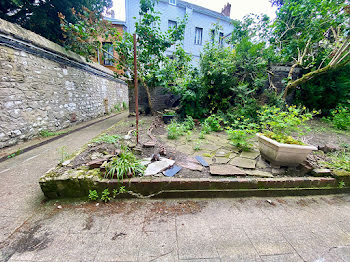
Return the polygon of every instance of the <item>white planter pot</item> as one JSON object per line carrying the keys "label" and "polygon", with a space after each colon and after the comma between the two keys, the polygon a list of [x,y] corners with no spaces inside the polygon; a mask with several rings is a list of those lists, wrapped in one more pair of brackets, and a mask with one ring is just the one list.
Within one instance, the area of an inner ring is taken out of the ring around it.
{"label": "white planter pot", "polygon": [[259,143],[259,147],[262,157],[271,162],[271,164],[278,166],[296,166],[303,162],[306,158],[308,154],[317,149],[315,146],[303,145],[296,145],[286,144],[280,143],[261,134],[257,134],[258,139]]}

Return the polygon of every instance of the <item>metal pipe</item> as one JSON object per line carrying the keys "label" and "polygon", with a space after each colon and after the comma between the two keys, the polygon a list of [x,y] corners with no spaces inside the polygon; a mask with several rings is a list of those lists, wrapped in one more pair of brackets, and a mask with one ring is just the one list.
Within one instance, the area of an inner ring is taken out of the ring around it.
{"label": "metal pipe", "polygon": [[136,142],[138,145],[139,141],[139,130],[138,125],[139,119],[138,100],[138,85],[137,66],[137,54],[136,45],[137,43],[136,34],[133,34],[134,52],[134,79],[135,97],[135,102],[136,120]]}

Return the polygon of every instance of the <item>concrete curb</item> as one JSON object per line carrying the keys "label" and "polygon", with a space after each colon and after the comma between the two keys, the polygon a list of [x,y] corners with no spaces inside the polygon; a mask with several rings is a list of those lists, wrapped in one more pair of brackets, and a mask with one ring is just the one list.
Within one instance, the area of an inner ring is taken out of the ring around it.
{"label": "concrete curb", "polygon": [[[60,135],[58,135],[38,143],[24,148],[19,150],[20,153],[18,155],[27,152],[44,145],[54,141],[68,135],[81,130],[85,128],[89,127],[93,125],[101,122],[124,113],[125,112],[119,112],[121,113],[114,114],[110,116],[106,117],[103,118],[98,120],[71,130],[67,132]],[[12,158],[8,158],[13,154],[15,154],[17,156],[17,151],[14,152],[10,153],[0,158],[0,163]]]}

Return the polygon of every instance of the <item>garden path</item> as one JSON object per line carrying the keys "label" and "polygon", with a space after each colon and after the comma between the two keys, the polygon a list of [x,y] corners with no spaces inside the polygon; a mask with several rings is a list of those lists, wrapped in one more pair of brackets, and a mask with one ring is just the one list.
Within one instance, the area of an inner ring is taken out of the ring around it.
{"label": "garden path", "polygon": [[35,213],[41,202],[44,198],[39,185],[39,178],[47,171],[58,164],[60,156],[59,149],[66,147],[67,153],[70,154],[79,149],[86,143],[106,129],[113,125],[118,121],[127,117],[127,113],[122,113],[98,123],[44,145],[0,163],[0,243],[6,239],[29,218]]}

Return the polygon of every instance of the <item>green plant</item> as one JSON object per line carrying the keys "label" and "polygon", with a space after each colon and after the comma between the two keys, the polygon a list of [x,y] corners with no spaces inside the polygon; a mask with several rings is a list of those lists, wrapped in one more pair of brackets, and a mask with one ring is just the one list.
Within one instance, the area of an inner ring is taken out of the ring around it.
{"label": "green plant", "polygon": [[68,150],[67,146],[63,146],[58,149],[58,150],[60,157],[59,161],[61,164],[67,160],[73,157],[74,155],[75,154],[70,154],[66,151]]}
{"label": "green plant", "polygon": [[123,110],[129,109],[128,108],[128,106],[126,102],[122,102],[122,106]]}
{"label": "green plant", "polygon": [[194,144],[193,149],[195,151],[199,151],[201,148],[201,143],[198,141]]}
{"label": "green plant", "polygon": [[344,170],[348,172],[350,172],[350,153],[349,149],[345,148],[338,151],[331,153],[326,156],[328,156],[330,160],[322,162],[322,165],[329,168],[339,170]]}
{"label": "green plant", "polygon": [[210,133],[212,130],[208,123],[207,122],[203,122],[201,126],[201,134],[210,134]]}
{"label": "green plant", "polygon": [[340,189],[345,187],[345,182],[344,181],[340,181],[338,185],[338,186]]}
{"label": "green plant", "polygon": [[101,198],[101,200],[105,202],[105,203],[111,200],[110,193],[107,187],[102,193]]}
{"label": "green plant", "polygon": [[350,110],[349,108],[345,106],[339,105],[337,108],[331,111],[331,117],[328,118],[328,119],[332,124],[335,128],[339,129],[344,130],[350,129]]}
{"label": "green plant", "polygon": [[21,151],[23,150],[19,149],[17,151],[7,156],[8,159],[12,158],[16,156],[17,156],[23,152]]}
{"label": "green plant", "polygon": [[120,194],[122,194],[128,191],[125,189],[125,186],[121,186],[119,189],[119,192],[118,189],[113,189],[113,193],[112,191],[113,195],[113,198],[115,198]]}
{"label": "green plant", "polygon": [[192,117],[191,116],[187,116],[184,121],[183,123],[185,130],[193,130],[195,126],[195,123]]}
{"label": "green plant", "polygon": [[169,116],[176,116],[176,112],[173,110],[168,110],[162,115]]}
{"label": "green plant", "polygon": [[103,134],[92,140],[93,143],[102,143],[115,144],[120,140],[120,136],[116,135],[113,135]]}
{"label": "green plant", "polygon": [[303,144],[303,143],[291,137],[291,133],[297,134],[299,136],[303,134],[305,129],[306,131],[305,122],[311,119],[318,111],[308,112],[305,107],[287,106],[286,110],[283,110],[274,106],[270,107],[265,105],[259,112],[259,118],[264,134],[268,137],[277,141],[277,142],[291,144]]}
{"label": "green plant", "polygon": [[116,104],[115,106],[114,104],[114,111],[116,112],[120,112],[122,109],[120,104]]}
{"label": "green plant", "polygon": [[122,193],[126,193],[127,191],[125,187],[126,186],[121,186],[119,189],[119,193],[122,194]]}
{"label": "green plant", "polygon": [[98,200],[99,196],[96,190],[89,190],[89,197],[88,195],[89,199],[89,200],[94,201]]}
{"label": "green plant", "polygon": [[182,136],[185,132],[185,128],[183,124],[176,122],[178,121],[172,120],[170,124],[166,127],[168,133],[167,136],[170,139],[176,139],[180,136]]}
{"label": "green plant", "polygon": [[68,130],[64,131],[53,132],[46,130],[41,130],[39,134],[41,135],[39,136],[46,137],[57,136],[69,132]]}
{"label": "green plant", "polygon": [[228,139],[230,140],[232,145],[233,145],[239,149],[245,151],[249,151],[253,145],[250,139],[254,137],[255,133],[253,130],[233,130],[232,128],[228,128],[226,131],[228,135]]}
{"label": "green plant", "polygon": [[139,175],[144,173],[145,168],[146,167],[142,165],[140,160],[138,160],[135,156],[127,147],[123,146],[122,145],[121,150],[121,151],[118,157],[113,158],[111,162],[109,162],[106,166],[106,172],[104,177],[107,178],[113,179],[114,178],[119,179],[117,180],[122,179],[126,177],[130,177]]}
{"label": "green plant", "polygon": [[201,131],[199,134],[199,139],[205,139],[205,134]]}
{"label": "green plant", "polygon": [[206,118],[204,122],[209,126],[211,131],[218,132],[223,130],[221,123],[223,122],[223,118],[217,115],[211,115],[207,119]]}

